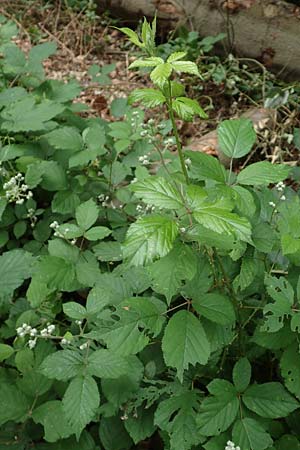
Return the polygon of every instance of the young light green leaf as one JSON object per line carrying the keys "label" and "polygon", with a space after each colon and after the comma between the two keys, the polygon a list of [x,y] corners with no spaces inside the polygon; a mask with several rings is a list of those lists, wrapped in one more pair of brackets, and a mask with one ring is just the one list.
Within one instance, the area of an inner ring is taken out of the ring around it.
{"label": "young light green leaf", "polygon": [[234,366],[233,371],[233,379],[234,385],[237,391],[239,392],[243,392],[248,386],[250,382],[251,376],[251,365],[249,361],[246,357],[241,357]]}
{"label": "young light green leaf", "polygon": [[77,222],[79,226],[82,230],[88,230],[96,221],[98,217],[98,212],[99,214],[98,208],[95,202],[91,199],[83,203],[76,208],[76,212],[75,214]]}
{"label": "young light green leaf", "polygon": [[230,298],[224,295],[216,293],[206,293],[208,294],[203,294],[196,298],[193,298],[193,305],[196,311],[201,315],[214,322],[221,324],[222,325],[231,324],[236,320],[234,308],[230,299]]}
{"label": "young light green leaf", "polygon": [[300,407],[300,403],[286,391],[280,382],[270,382],[268,383],[252,385],[246,390],[243,396],[243,401],[250,410],[262,417],[274,419],[276,418],[285,417],[292,412]]}
{"label": "young light green leaf", "polygon": [[146,179],[142,181],[138,181],[132,184],[131,188],[137,196],[142,198],[145,203],[158,207],[172,209],[178,209],[183,207],[183,201],[178,191],[175,186],[162,177],[157,177],[153,176]]}
{"label": "young light green leaf", "polygon": [[93,419],[100,402],[100,397],[97,385],[94,379],[90,375],[78,377],[73,379],[67,388],[62,401],[63,405],[63,411],[68,422],[75,431],[78,439],[82,431],[89,422]]}
{"label": "young light green leaf", "polygon": [[149,88],[146,88],[142,89],[136,89],[129,95],[128,102],[131,104],[137,102],[141,102],[144,106],[149,107],[149,108],[158,106],[165,103],[166,99],[162,92],[156,89]]}
{"label": "young light green leaf", "polygon": [[260,161],[262,162],[255,163],[248,166],[239,173],[237,178],[237,182],[244,185],[258,185],[267,186],[271,183],[276,183],[283,180],[287,178],[291,168],[286,165],[280,164],[273,164],[267,161]]}
{"label": "young light green leaf", "polygon": [[264,450],[270,447],[273,441],[271,437],[260,424],[260,423],[255,420],[251,418],[245,417],[247,418],[238,419],[235,423],[233,427],[232,434],[232,438],[235,443],[239,445],[241,449],[246,450]]}
{"label": "young light green leaf", "polygon": [[138,218],[136,222],[129,227],[123,249],[124,258],[134,265],[142,265],[151,262],[156,258],[166,256],[172,248],[178,233],[178,227],[175,221],[167,217],[155,215],[151,216],[143,217]]}
{"label": "young light green leaf", "polygon": [[146,45],[144,43],[140,42],[138,35],[132,30],[130,28],[124,27],[120,28],[116,27],[114,27],[126,35],[132,43],[136,45],[141,48],[142,48]]}
{"label": "young light green leaf", "polygon": [[174,59],[173,58],[171,62],[168,58],[168,62],[172,63],[171,64],[173,69],[177,72],[182,73],[186,73],[198,76],[199,78],[200,76],[200,74],[197,66],[194,62],[188,61],[178,61]]}
{"label": "young light green leaf", "polygon": [[186,97],[177,97],[177,98],[173,100],[172,105],[173,110],[175,111],[178,116],[184,120],[188,121],[192,119],[194,115],[198,115],[202,118],[207,118],[207,114],[205,112],[201,107],[197,101]]}
{"label": "young light green leaf", "polygon": [[160,65],[164,64],[164,60],[162,58],[158,57],[150,57],[148,58],[142,59],[138,59],[131,63],[129,67],[129,69],[140,67],[156,67]]}
{"label": "young light green leaf", "polygon": [[239,408],[239,402],[236,390],[235,389],[232,384],[225,380],[215,378],[207,387],[209,391],[213,396],[206,397],[201,404],[199,413],[197,417],[197,423],[200,429],[200,433],[206,436],[212,436],[219,435],[221,432],[226,431],[235,419]]}
{"label": "young light green leaf", "polygon": [[177,61],[184,58],[187,54],[186,52],[175,52],[173,53],[168,57],[167,62],[172,63],[172,62]]}
{"label": "young light green leaf", "polygon": [[203,364],[207,363],[210,353],[210,344],[206,336],[201,322],[190,311],[180,311],[175,314],[172,317],[169,321],[164,334],[162,342],[162,348],[166,365],[176,368],[178,378],[182,383],[184,370],[189,368],[189,364],[194,365],[198,363]]}
{"label": "young light green leaf", "polygon": [[161,87],[168,81],[172,71],[172,67],[170,63],[162,63],[158,65],[157,65],[154,70],[150,73],[150,77],[153,83]]}
{"label": "young light green leaf", "polygon": [[244,156],[249,153],[256,140],[256,134],[253,127],[251,120],[243,118],[240,119],[226,120],[222,122],[218,127],[218,134],[219,144],[221,149],[224,154],[230,158],[240,158]]}

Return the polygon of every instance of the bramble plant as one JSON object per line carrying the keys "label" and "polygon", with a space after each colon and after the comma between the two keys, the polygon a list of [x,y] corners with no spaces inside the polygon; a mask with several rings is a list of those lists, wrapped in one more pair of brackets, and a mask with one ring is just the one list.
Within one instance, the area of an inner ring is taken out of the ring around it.
{"label": "bramble plant", "polygon": [[[71,102],[80,93],[80,87],[74,80],[67,83],[45,79],[42,62],[56,50],[52,43],[37,45],[26,57],[10,39],[18,32],[12,22],[0,19],[0,84],[1,189],[0,194],[0,311],[2,322],[0,329],[1,448],[51,450],[129,450],[155,435],[164,450],[287,450],[300,448],[299,420],[300,378],[299,334],[300,314],[300,204],[298,192],[283,182],[290,174],[289,166],[261,161],[248,166],[236,174],[210,155],[182,150],[175,119],[191,120],[195,113],[205,119],[206,114],[196,101],[184,96],[184,87],[176,77],[185,73],[200,76],[196,64],[184,60],[184,52],[171,54],[166,61],[155,55],[155,19],[151,26],[145,19],[141,37],[128,28],[120,28],[146,55],[133,62],[131,68],[150,67],[154,87],[132,91],[128,101],[119,98],[111,104],[111,112],[116,120],[111,123],[99,118],[82,118],[78,114],[85,106]],[[249,154],[257,137],[251,122],[245,119],[223,121],[218,128],[220,148],[231,161]],[[143,109],[131,106],[137,102],[148,108],[164,106],[169,118],[161,120],[158,114],[145,123]]]}

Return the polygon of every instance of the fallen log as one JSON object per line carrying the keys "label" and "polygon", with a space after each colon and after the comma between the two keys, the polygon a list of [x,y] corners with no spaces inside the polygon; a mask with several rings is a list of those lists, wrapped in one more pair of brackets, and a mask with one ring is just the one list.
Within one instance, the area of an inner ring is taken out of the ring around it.
{"label": "fallen log", "polygon": [[151,18],[157,12],[159,22],[163,28],[173,29],[178,26],[185,25],[199,31],[202,37],[218,34],[222,32],[227,34],[227,49],[234,52],[238,55],[260,60],[267,67],[275,71],[280,71],[282,76],[289,79],[300,79],[300,47],[299,43],[300,31],[300,7],[282,0],[98,0],[100,9],[107,10],[122,20],[128,19],[133,22],[144,16]]}

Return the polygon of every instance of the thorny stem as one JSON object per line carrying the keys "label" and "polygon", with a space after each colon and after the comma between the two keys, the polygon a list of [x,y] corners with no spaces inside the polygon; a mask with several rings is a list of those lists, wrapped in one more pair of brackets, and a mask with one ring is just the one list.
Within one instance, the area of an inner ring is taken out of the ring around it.
{"label": "thorny stem", "polygon": [[172,107],[172,102],[171,83],[169,79],[168,83],[169,97],[168,95],[167,102],[168,110],[176,142],[176,145],[180,161],[183,174],[186,180],[187,184],[189,184],[189,178],[184,159],[182,147],[179,136]]}

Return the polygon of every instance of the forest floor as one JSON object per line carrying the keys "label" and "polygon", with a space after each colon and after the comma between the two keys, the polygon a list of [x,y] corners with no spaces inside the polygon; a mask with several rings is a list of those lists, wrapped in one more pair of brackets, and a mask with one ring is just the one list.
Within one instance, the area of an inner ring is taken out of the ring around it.
{"label": "forest floor", "polygon": [[[284,162],[296,166],[299,161],[299,143],[294,136],[295,131],[300,125],[299,106],[300,83],[285,83],[275,77],[258,61],[248,61],[228,55],[221,57],[214,54],[214,49],[208,52],[200,38],[193,39],[186,33],[185,37],[174,38],[171,34],[171,46],[160,45],[161,54],[180,48],[186,49],[195,59],[204,78],[203,82],[191,78],[186,80],[188,95],[199,100],[209,116],[208,120],[196,120],[192,123],[178,123],[184,145],[193,150],[217,155],[217,135],[215,129],[220,121],[245,115],[253,119],[258,137],[257,144],[246,161],[242,161],[242,166],[251,161],[262,159]],[[47,77],[62,80],[76,79],[83,88],[77,101],[88,105],[89,110],[87,114],[113,120],[110,115],[110,105],[113,99],[127,96],[134,88],[145,87],[149,77],[128,69],[130,64],[139,53],[114,27],[120,24],[106,14],[97,17],[93,11],[66,8],[61,1],[47,2],[40,0],[1,0],[0,13],[16,22],[21,31],[16,43],[27,52],[32,46],[45,41],[54,41],[57,45],[57,53],[46,61],[45,66]],[[104,73],[105,83],[95,81],[97,77],[90,75],[93,69],[97,76]],[[169,36],[158,36],[162,44]]]}

